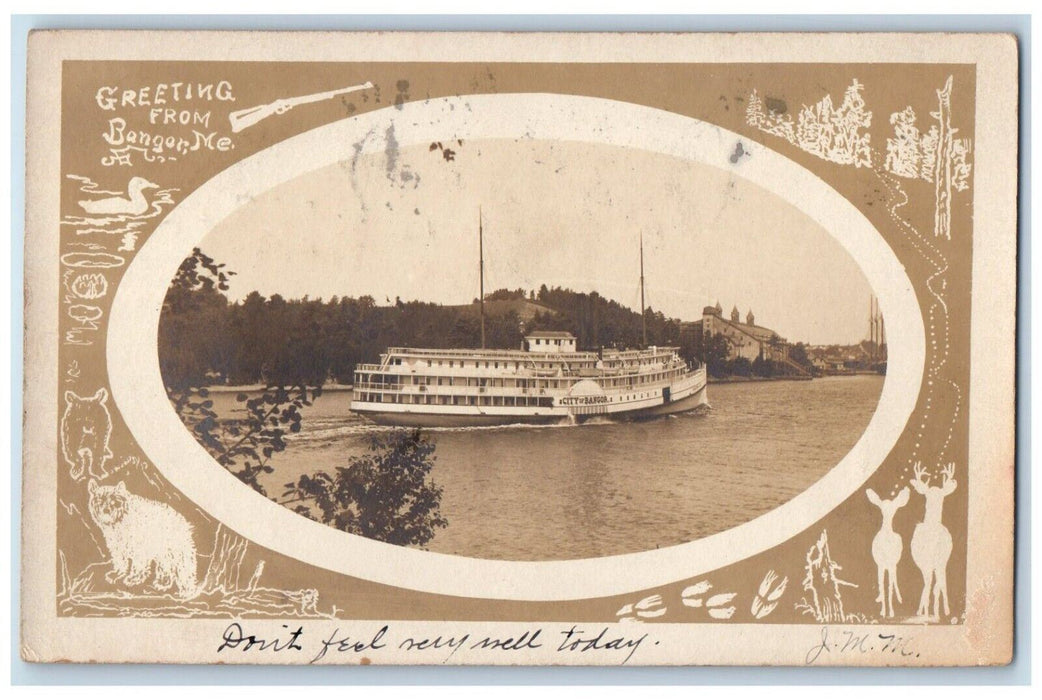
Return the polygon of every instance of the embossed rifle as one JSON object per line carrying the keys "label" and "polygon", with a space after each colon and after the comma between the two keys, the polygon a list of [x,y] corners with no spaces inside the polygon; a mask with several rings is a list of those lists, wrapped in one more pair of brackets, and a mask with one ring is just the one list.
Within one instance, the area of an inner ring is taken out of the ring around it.
{"label": "embossed rifle", "polygon": [[340,95],[371,88],[373,84],[368,81],[362,84],[336,90],[289,98],[282,98],[267,104],[252,107],[230,113],[229,118],[232,132],[237,133],[275,114],[282,114],[299,105],[328,100]]}

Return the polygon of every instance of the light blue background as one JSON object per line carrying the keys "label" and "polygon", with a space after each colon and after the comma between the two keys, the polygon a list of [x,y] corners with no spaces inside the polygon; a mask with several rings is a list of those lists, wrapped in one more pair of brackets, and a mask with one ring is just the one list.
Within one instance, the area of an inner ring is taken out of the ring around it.
{"label": "light blue background", "polygon": [[[322,684],[408,685],[413,684],[616,684],[1030,684],[1030,392],[1030,169],[1030,17],[1025,15],[997,16],[838,16],[728,16],[582,16],[480,16],[278,16],[274,15],[226,16],[72,16],[16,15],[12,16],[11,235],[12,358],[11,531],[12,684],[37,684],[243,684],[285,685]],[[1008,667],[975,669],[697,668],[586,668],[272,667],[26,664],[18,656],[21,460],[21,423],[23,271],[26,41],[31,29],[165,29],[583,31],[980,31],[1016,33],[1021,46],[1020,167],[1018,298],[1018,332],[1016,598],[1015,661]]]}

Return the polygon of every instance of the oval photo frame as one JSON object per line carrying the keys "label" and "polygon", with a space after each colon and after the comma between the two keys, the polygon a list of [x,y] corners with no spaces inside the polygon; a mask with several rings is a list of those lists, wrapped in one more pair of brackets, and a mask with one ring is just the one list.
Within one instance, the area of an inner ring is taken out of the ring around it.
{"label": "oval photo frame", "polygon": [[[206,513],[254,543],[307,564],[370,581],[429,593],[487,599],[555,601],[609,596],[653,588],[706,573],[766,551],[810,527],[859,489],[892,449],[916,404],[924,371],[925,333],[914,288],[891,248],[863,214],[824,181],[796,162],[724,128],[692,118],[640,105],[592,97],[533,93],[467,96],[435,99],[377,110],[319,127],[271,146],[230,166],[191,193],[159,224],[128,267],[113,299],[107,334],[107,364],[112,396],[136,442],[169,482]],[[260,496],[215,461],[182,424],[167,398],[160,371],[157,341],[162,304],[171,279],[194,244],[249,199],[307,172],[386,148],[382,135],[393,125],[396,142],[403,147],[453,139],[532,138],[606,144],[675,156],[721,168],[785,199],[828,231],[861,267],[887,319],[888,370],[874,415],[853,448],[817,482],[788,502],[739,526],[687,543],[643,552],[577,560],[520,562],[479,559],[409,549],[345,533],[299,515]],[[729,160],[738,142],[751,157]]]}

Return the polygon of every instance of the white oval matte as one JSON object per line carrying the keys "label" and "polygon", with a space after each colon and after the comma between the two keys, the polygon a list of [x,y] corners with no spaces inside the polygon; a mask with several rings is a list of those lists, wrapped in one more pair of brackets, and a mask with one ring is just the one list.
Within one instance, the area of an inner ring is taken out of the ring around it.
{"label": "white oval matte", "polygon": [[[760,553],[807,529],[859,488],[895,445],[916,402],[923,373],[925,344],[923,325],[913,287],[896,255],[861,212],[817,176],[780,154],[718,126],[665,111],[605,99],[541,93],[467,96],[424,101],[375,111],[324,126],[276,144],[227,168],[186,197],[159,225],[128,267],[113,300],[107,338],[108,373],[114,400],[140,448],[172,484],[209,515],[255,543],[303,562],[364,579],[430,593],[482,598],[547,601],[599,597],[646,589],[696,576]],[[682,157],[725,169],[787,200],[832,234],[860,265],[887,319],[889,364],[878,406],[866,430],[846,456],[815,484],[785,504],[744,524],[689,543],[637,553],[566,561],[517,562],[476,559],[399,547],[348,534],[303,517],[260,496],[217,463],[183,426],[166,396],[158,362],[157,332],[162,303],[169,284],[187,253],[218,223],[253,197],[305,173],[387,147],[383,135],[392,123],[399,147],[452,139],[531,138],[608,144]],[[729,159],[739,141],[750,156],[733,166]]]}

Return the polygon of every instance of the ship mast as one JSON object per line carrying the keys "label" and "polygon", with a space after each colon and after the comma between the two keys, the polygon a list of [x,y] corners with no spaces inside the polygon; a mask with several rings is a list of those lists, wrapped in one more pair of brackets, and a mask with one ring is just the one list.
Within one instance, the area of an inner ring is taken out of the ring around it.
{"label": "ship mast", "polygon": [[481,339],[481,348],[485,349],[486,345],[485,332],[484,292],[484,274],[483,251],[483,234],[481,209],[479,206],[479,297],[480,317]]}
{"label": "ship mast", "polygon": [[[875,331],[874,308],[874,297],[870,296],[869,334],[870,347],[874,348],[875,342]],[[873,358],[874,360],[874,349],[872,349]]]}
{"label": "ship mast", "polygon": [[643,347],[647,347],[647,338],[645,302],[644,265],[642,231],[640,234],[640,277],[641,299],[642,336],[642,341]]}

